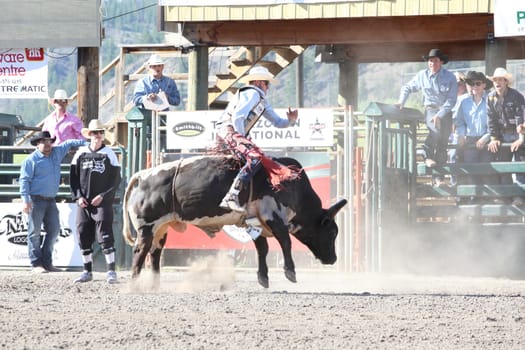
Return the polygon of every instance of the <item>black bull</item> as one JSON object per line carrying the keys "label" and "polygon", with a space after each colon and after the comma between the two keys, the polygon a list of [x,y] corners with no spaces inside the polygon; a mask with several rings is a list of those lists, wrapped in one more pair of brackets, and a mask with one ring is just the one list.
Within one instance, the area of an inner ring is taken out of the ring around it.
{"label": "black bull", "polygon": [[[140,171],[132,176],[128,184],[124,198],[123,234],[129,244],[134,245],[132,267],[132,276],[137,277],[142,268],[147,254],[151,252],[151,261],[153,272],[160,272],[160,257],[166,238],[168,227],[172,227],[175,231],[184,232],[187,223],[193,224],[203,230],[212,238],[224,225],[245,225],[245,215],[218,207],[221,200],[229,188],[240,166],[231,157],[217,156],[202,156],[163,164],[153,168]],[[241,204],[249,201],[248,210],[258,218],[263,228],[263,234],[254,241],[258,256],[258,281],[264,288],[269,286],[267,262],[268,246],[267,237],[275,236],[283,251],[285,276],[291,281],[296,282],[295,267],[292,257],[290,233],[309,248],[316,258],[324,264],[332,264],[336,263],[335,240],[339,230],[333,216],[346,204],[346,200],[341,200],[328,209],[323,209],[319,197],[314,191],[306,174],[302,171],[298,180],[283,182],[284,188],[277,192],[272,189],[265,172],[261,170],[255,176],[250,190],[241,193],[240,200]],[[296,160],[289,158],[277,158],[281,164],[303,168]],[[130,219],[136,234],[136,240],[132,236],[129,223]]]}

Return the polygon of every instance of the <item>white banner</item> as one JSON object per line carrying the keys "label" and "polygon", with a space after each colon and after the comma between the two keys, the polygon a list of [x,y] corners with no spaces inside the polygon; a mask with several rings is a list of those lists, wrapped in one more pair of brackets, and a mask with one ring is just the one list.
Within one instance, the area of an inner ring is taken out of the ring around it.
{"label": "white banner", "polygon": [[43,48],[30,48],[28,49],[12,49],[5,51],[0,51],[0,98],[30,98],[34,99],[43,98],[48,99],[48,61]]}
{"label": "white banner", "polygon": [[[27,235],[28,225],[26,217],[22,212],[22,203],[0,203],[0,266],[30,266],[27,243]],[[54,246],[53,259],[53,264],[58,267],[78,267],[83,265],[75,231],[76,209],[76,203],[57,203],[60,215],[61,231]],[[43,229],[42,234],[46,234]]]}
{"label": "white banner", "polygon": [[159,0],[159,5],[162,6],[228,6],[245,6],[268,5],[293,4],[307,4],[326,3],[349,2],[359,2],[370,1],[368,0],[210,0]]}
{"label": "white banner", "polygon": [[[329,109],[317,109],[300,109],[298,121],[295,126],[286,128],[276,128],[262,116],[250,132],[250,137],[260,148],[309,147],[331,147],[333,143],[333,111]],[[213,145],[215,138],[215,125],[223,111],[171,112],[166,112],[166,149],[203,149]],[[277,114],[285,116],[287,109],[275,109]]]}
{"label": "white banner", "polygon": [[509,0],[495,0],[494,7],[494,20],[495,36],[498,37],[521,36],[525,36],[525,1]]}

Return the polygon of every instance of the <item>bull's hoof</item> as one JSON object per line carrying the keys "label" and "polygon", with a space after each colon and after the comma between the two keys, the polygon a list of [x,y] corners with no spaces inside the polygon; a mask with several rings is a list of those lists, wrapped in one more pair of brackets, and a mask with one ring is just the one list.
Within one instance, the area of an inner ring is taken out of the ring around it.
{"label": "bull's hoof", "polygon": [[297,282],[296,277],[295,271],[289,270],[285,270],[285,275],[288,280],[294,283],[296,283]]}
{"label": "bull's hoof", "polygon": [[267,276],[264,276],[259,273],[258,274],[258,281],[261,286],[265,288],[269,288],[269,280]]}

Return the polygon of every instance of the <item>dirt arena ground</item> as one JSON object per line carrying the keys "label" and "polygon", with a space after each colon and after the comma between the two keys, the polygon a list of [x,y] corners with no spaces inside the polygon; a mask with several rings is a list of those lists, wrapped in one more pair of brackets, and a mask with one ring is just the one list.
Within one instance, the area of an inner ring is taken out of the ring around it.
{"label": "dirt arena ground", "polygon": [[0,270],[0,349],[309,349],[525,349],[525,281],[519,281],[482,278],[392,276],[365,274],[340,274],[333,270],[297,271],[298,284],[289,283],[280,270],[270,270],[270,289],[263,289],[257,284],[255,270],[237,270],[227,263],[215,258],[198,262],[186,270],[164,269],[160,287],[155,291],[151,286],[151,274],[146,272],[137,280],[131,281],[129,271],[119,271],[119,284],[107,285],[102,272],[95,272],[95,281],[80,285],[71,283],[79,272],[64,272],[34,275],[28,270]]}

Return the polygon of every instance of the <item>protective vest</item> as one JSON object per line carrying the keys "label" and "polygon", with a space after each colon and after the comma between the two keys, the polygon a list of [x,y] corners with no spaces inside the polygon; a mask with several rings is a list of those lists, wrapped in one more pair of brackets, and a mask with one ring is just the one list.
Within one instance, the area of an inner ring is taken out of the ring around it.
{"label": "protective vest", "polygon": [[[254,89],[259,93],[260,100],[250,111],[248,115],[244,121],[244,125],[245,135],[248,135],[250,131],[263,114],[265,110],[264,96],[256,89],[251,86],[242,87],[237,91],[236,96],[238,102],[240,93],[248,89]],[[230,118],[230,122],[232,121],[231,119],[232,113],[236,106],[235,104],[231,109],[226,111]]]}

